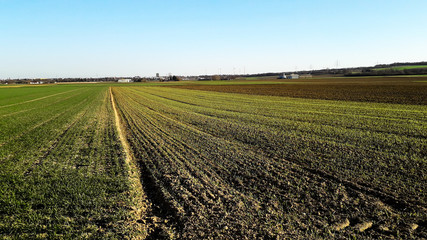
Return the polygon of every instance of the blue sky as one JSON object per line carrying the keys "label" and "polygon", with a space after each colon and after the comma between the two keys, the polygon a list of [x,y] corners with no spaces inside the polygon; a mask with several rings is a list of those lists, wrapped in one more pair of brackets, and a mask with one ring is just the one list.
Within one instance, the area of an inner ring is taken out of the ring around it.
{"label": "blue sky", "polygon": [[170,73],[180,75],[275,72],[340,67],[367,66],[383,63],[421,61],[427,61],[426,0],[369,0],[348,1],[344,0],[255,1],[249,0],[183,0],[179,1],[165,0],[132,1],[92,0],[0,0],[0,79],[7,78],[133,76],[154,76],[158,71],[162,76]]}

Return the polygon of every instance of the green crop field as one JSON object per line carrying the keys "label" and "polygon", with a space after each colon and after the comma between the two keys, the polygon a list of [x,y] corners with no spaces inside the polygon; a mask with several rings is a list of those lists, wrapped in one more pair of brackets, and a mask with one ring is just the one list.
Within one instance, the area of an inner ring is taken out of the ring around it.
{"label": "green crop field", "polygon": [[117,137],[111,103],[106,87],[64,86],[5,88],[0,89],[0,239],[37,239],[54,238],[58,239],[95,238],[124,238],[135,233],[139,230],[131,224],[133,203],[131,197],[130,182],[120,143]]}
{"label": "green crop field", "polygon": [[293,83],[267,79],[252,81],[62,85],[0,88],[0,239],[78,239],[82,238],[103,239],[388,239],[427,239],[426,221],[427,217],[427,114],[425,77],[415,78],[306,79]]}

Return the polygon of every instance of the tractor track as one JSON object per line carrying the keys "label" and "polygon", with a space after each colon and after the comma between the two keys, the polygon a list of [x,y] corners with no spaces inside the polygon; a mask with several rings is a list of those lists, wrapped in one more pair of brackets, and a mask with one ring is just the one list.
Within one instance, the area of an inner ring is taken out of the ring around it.
{"label": "tractor track", "polygon": [[81,118],[87,114],[88,110],[87,108],[86,110],[77,116],[69,126],[67,126],[65,130],[58,136],[48,149],[44,152],[42,156],[37,159],[33,164],[24,174],[24,175],[28,175],[32,173],[35,168],[40,165],[43,164],[43,159],[44,161],[46,157],[50,155],[53,150],[57,147],[63,137],[68,133],[70,129],[72,129],[75,125]]}
{"label": "tractor track", "polygon": [[[116,104],[116,102],[111,86],[109,89],[112,106],[114,112],[117,131],[126,156],[126,162],[129,167],[129,174],[132,187],[132,194],[136,199],[137,203],[134,208],[134,218],[136,218],[136,223],[141,230],[142,234],[137,238],[144,239],[170,239],[170,232],[175,230],[178,226],[178,222],[176,212],[172,205],[167,201],[163,193],[157,184],[155,176],[151,174],[138,151],[134,151],[127,138],[127,131],[126,127],[129,121],[124,114]],[[172,230],[170,226],[175,228]]]}

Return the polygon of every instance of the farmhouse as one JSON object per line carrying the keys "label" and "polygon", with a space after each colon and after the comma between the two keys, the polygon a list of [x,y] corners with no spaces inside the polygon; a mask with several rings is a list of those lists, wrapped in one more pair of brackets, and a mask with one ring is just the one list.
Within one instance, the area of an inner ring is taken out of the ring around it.
{"label": "farmhouse", "polygon": [[118,82],[121,83],[126,83],[133,82],[132,79],[119,79]]}

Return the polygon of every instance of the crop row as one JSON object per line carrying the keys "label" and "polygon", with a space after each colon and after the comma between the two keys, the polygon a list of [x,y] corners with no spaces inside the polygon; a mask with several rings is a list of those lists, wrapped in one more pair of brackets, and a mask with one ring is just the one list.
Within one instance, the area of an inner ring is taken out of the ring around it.
{"label": "crop row", "polygon": [[[371,184],[378,181],[376,188],[382,188],[386,179],[388,188],[393,187],[390,192],[397,192],[401,197],[418,198],[420,192],[424,191],[422,181],[425,175],[426,135],[425,107],[419,106],[401,106],[378,104],[367,104],[363,105],[350,103],[346,105],[341,103],[327,106],[332,102],[325,103],[323,107],[318,101],[286,100],[279,102],[265,102],[266,97],[257,104],[247,98],[239,101],[239,97],[234,96],[229,99],[220,99],[228,95],[221,94],[215,103],[200,98],[210,97],[214,98],[215,94],[210,95],[206,92],[196,93],[194,97],[187,92],[180,94],[178,90],[160,89],[155,89],[154,95],[150,95],[151,99],[146,99],[153,106],[158,105],[160,111],[174,115],[177,120],[193,125],[216,136],[221,136],[230,140],[236,139],[240,141],[268,151],[270,155],[312,165],[310,167],[323,169],[345,177]],[[152,88],[143,90],[147,93],[153,94]],[[174,100],[169,99],[173,90]]]}
{"label": "crop row", "polygon": [[[403,235],[409,237],[426,235],[423,230],[416,232],[410,231],[409,224],[418,223],[425,217],[425,181],[426,109],[422,106],[342,102],[242,95],[156,87],[114,87],[113,92],[127,129],[129,143],[139,162],[144,186],[157,194],[150,197],[164,210],[163,216],[170,223],[167,227],[183,238],[221,238],[234,237],[255,239],[280,237],[305,238],[355,237],[373,238]],[[349,220],[349,227],[341,231],[334,231],[334,225],[345,219]],[[374,222],[370,231],[360,233],[356,230],[360,224],[368,224]]]}

